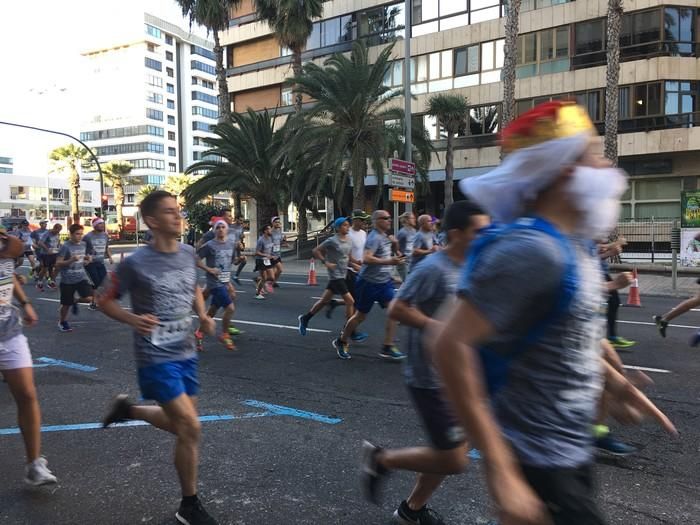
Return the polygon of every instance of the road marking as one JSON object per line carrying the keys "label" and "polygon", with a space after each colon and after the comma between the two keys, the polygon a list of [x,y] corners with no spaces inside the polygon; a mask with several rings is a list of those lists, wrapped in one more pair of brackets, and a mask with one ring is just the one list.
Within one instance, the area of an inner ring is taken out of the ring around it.
{"label": "road marking", "polygon": [[309,419],[315,421],[334,425],[343,421],[339,418],[335,418],[315,413],[292,408],[278,405],[270,404],[255,400],[246,400],[242,404],[258,408],[263,408],[276,415],[283,415],[305,419]]}
{"label": "road marking", "polygon": [[[619,320],[616,322],[627,324],[631,324],[651,326],[656,326],[655,323],[651,322],[631,321]],[[679,328],[693,329],[697,330],[698,326],[679,325],[671,324],[668,327]]]}
{"label": "road marking", "polygon": [[670,370],[654,368],[645,367],[632,365],[624,365],[623,364],[624,368],[634,370],[650,372],[661,373],[669,374],[672,373]]}
{"label": "road marking", "polygon": [[34,365],[39,367],[44,366],[59,366],[71,369],[73,369],[85,372],[93,372],[99,369],[98,368],[90,366],[72,362],[56,359],[45,357],[40,357],[35,360],[45,363],[42,365]]}

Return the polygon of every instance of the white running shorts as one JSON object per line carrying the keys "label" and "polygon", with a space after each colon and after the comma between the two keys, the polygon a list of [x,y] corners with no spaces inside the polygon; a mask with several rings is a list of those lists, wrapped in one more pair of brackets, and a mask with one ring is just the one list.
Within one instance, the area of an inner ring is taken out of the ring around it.
{"label": "white running shorts", "polygon": [[6,341],[0,341],[0,370],[9,370],[32,367],[33,362],[27,339],[22,333]]}

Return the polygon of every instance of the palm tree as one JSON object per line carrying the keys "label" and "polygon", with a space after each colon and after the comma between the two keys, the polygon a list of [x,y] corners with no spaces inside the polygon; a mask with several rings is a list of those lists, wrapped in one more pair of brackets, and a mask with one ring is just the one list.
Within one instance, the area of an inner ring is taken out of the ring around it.
{"label": "palm tree", "polygon": [[79,223],[80,213],[79,206],[80,186],[79,165],[88,168],[92,165],[92,157],[86,148],[72,144],[68,144],[54,149],[50,152],[49,157],[53,165],[54,171],[63,173],[67,172],[68,176],[69,194],[72,219],[73,223]]}
{"label": "palm tree", "polygon": [[282,132],[274,130],[275,120],[267,110],[259,113],[249,109],[246,113],[233,113],[231,123],[220,123],[213,128],[216,137],[205,140],[211,148],[204,153],[209,158],[195,163],[187,169],[186,174],[202,170],[208,172],[188,187],[183,193],[188,202],[195,202],[222,191],[232,191],[248,195],[256,200],[258,225],[262,225],[268,222],[288,201],[289,190],[287,172],[281,160]]}
{"label": "palm tree", "polygon": [[[302,71],[302,52],[312,31],[314,19],[320,18],[323,14],[323,0],[255,0],[258,18],[267,22],[275,34],[280,45],[289,48],[292,53],[292,68],[294,77],[298,77]],[[302,95],[297,86],[293,85],[295,111],[300,111],[302,107]]]}
{"label": "palm tree", "polygon": [[156,185],[149,184],[140,187],[137,193],[137,202],[141,203],[140,202],[146,197],[150,194],[159,189]]}
{"label": "palm tree", "polygon": [[242,0],[175,0],[182,10],[183,16],[189,17],[191,25],[194,22],[205,27],[207,31],[213,33],[218,91],[219,122],[229,122],[231,113],[226,73],[224,66],[223,49],[220,42],[219,31],[225,31],[228,27],[230,10],[238,6]]}
{"label": "palm tree", "polygon": [[103,174],[105,183],[113,188],[117,219],[120,234],[124,225],[123,214],[123,210],[125,195],[124,187],[126,184],[126,178],[130,173],[132,169],[132,165],[128,162],[118,161],[112,161],[103,166]]}
{"label": "palm tree", "polygon": [[186,188],[190,186],[195,180],[193,176],[188,174],[180,173],[178,174],[173,174],[167,177],[163,185],[163,189],[180,199]]}
{"label": "palm tree", "polygon": [[502,127],[507,126],[515,117],[515,97],[516,69],[518,53],[518,47],[519,17],[521,5],[521,0],[508,0],[505,5],[506,12],[505,31],[504,54],[504,61],[502,73],[504,93],[503,98],[502,123]]}
{"label": "palm tree", "polygon": [[606,78],[606,97],[604,151],[606,157],[616,166],[618,162],[618,145],[617,141],[619,110],[619,91],[620,49],[620,36],[623,12],[623,5],[622,0],[609,0],[608,5],[607,28],[607,55]]}
{"label": "palm tree", "polygon": [[383,179],[387,137],[386,121],[400,121],[403,117],[403,110],[397,107],[394,102],[402,94],[402,90],[388,88],[382,83],[389,66],[393,45],[382,50],[374,63],[369,62],[367,49],[363,41],[355,41],[349,57],[342,54],[335,54],[326,60],[323,67],[311,62],[304,65],[301,74],[292,79],[300,93],[315,100],[315,105],[301,112],[299,125],[305,127],[304,140],[317,144],[322,143],[326,145],[323,157],[324,171],[344,181],[350,176],[353,184],[353,207],[364,208],[365,184],[369,161],[381,185]]}
{"label": "palm tree", "polygon": [[468,100],[464,96],[453,94],[439,94],[430,97],[427,104],[426,110],[429,115],[436,118],[439,125],[441,125],[445,128],[447,145],[446,144],[445,165],[445,188],[444,203],[445,209],[453,203],[454,159],[454,138],[460,129],[465,127],[469,113]]}

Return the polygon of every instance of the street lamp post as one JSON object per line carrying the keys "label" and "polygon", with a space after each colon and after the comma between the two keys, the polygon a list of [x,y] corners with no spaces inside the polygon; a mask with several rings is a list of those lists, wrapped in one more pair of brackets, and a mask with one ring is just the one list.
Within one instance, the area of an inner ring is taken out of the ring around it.
{"label": "street lamp post", "polygon": [[[78,138],[67,133],[38,127],[15,123],[0,121],[0,125],[5,125],[28,129],[67,137],[77,142],[87,150],[98,168],[100,187],[100,206],[97,215],[101,217],[103,213],[102,206],[102,197],[104,194],[104,180],[101,166],[97,158],[91,149]],[[48,208],[48,200],[49,196],[47,194],[47,210]]]}
{"label": "street lamp post", "polygon": [[[405,0],[405,15],[404,56],[404,91],[405,147],[405,160],[412,163],[412,130],[411,107],[410,71],[411,65],[411,47],[410,43],[412,30],[412,2],[409,0]],[[412,212],[412,203],[406,203],[406,211]]]}

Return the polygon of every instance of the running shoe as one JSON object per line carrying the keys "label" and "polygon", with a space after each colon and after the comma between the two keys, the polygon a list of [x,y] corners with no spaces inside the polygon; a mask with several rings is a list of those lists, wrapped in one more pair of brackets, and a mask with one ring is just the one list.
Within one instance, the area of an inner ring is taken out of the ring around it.
{"label": "running shoe", "polygon": [[58,287],[57,286],[54,280],[49,280],[47,284],[48,288],[54,290]]}
{"label": "running shoe", "polygon": [[618,440],[609,433],[607,435],[595,439],[595,447],[598,452],[604,455],[619,457],[625,457],[637,452],[637,448]]}
{"label": "running shoe", "polygon": [[200,330],[196,330],[194,333],[196,344],[196,351],[199,352],[203,352],[204,350],[203,345],[204,335]]}
{"label": "running shoe", "polygon": [[199,500],[198,500],[192,505],[187,505],[181,504],[175,515],[178,522],[184,525],[218,525],[218,523],[212,516],[208,514]]}
{"label": "running shoe", "polygon": [[232,336],[240,335],[243,331],[233,326],[229,326],[228,333]]}
{"label": "running shoe", "polygon": [[636,342],[628,340],[622,337],[616,336],[618,337],[614,337],[608,338],[609,343],[616,349],[626,349],[636,344]]}
{"label": "running shoe", "polygon": [[44,292],[44,284],[40,282],[37,282],[36,287],[36,289],[40,292]]}
{"label": "running shoe", "polygon": [[697,347],[700,343],[700,331],[697,331],[691,338],[688,344],[692,347]]}
{"label": "running shoe", "polygon": [[97,306],[95,302],[91,302],[88,307],[90,311],[95,311],[97,310]]}
{"label": "running shoe", "polygon": [[652,317],[656,325],[657,330],[658,330],[660,335],[664,338],[666,337],[666,330],[668,326],[668,321],[665,321],[662,317],[657,315],[657,316]]}
{"label": "running shoe", "polygon": [[129,419],[129,410],[134,404],[128,397],[126,394],[120,394],[115,397],[107,413],[102,421],[103,429],[113,424],[123,422]]}
{"label": "running shoe", "polygon": [[268,294],[269,293],[274,293],[274,291],[273,284],[269,281],[268,280],[265,284],[265,288]]}
{"label": "running shoe", "polygon": [[366,333],[362,332],[354,332],[351,336],[351,340],[354,342],[362,342],[366,340],[370,336]]}
{"label": "running shoe", "polygon": [[227,349],[231,351],[235,350],[235,347],[234,343],[229,334],[221,334],[219,337],[219,341],[223,343]]}
{"label": "running shoe", "polygon": [[400,525],[446,525],[446,523],[438,513],[424,505],[419,511],[412,511],[404,499],[399,507],[393,514],[394,522]]}
{"label": "running shoe", "polygon": [[29,278],[33,278],[34,276],[34,269],[33,267],[31,268],[30,269],[28,273]]}
{"label": "running shoe", "polygon": [[26,466],[24,482],[30,485],[36,487],[38,486],[57,483],[57,478],[48,468],[48,463],[45,457],[40,457],[30,463]]}
{"label": "running shoe", "polygon": [[333,346],[336,350],[338,357],[345,360],[351,359],[351,355],[349,353],[349,345],[341,341],[340,338],[337,338],[332,341]]}
{"label": "running shoe", "polygon": [[378,454],[382,449],[365,440],[362,444],[361,469],[361,484],[366,498],[371,502],[378,505],[381,488],[384,479],[389,471],[379,464],[376,459]]}
{"label": "running shoe", "polygon": [[58,323],[58,327],[59,331],[64,332],[72,332],[72,328],[67,321],[63,321]]}
{"label": "running shoe", "polygon": [[275,282],[272,284],[273,288],[280,288],[280,285],[276,282]]}
{"label": "running shoe", "polygon": [[77,302],[73,302],[73,303],[71,306],[71,313],[75,316],[77,316],[79,313],[79,307]]}
{"label": "running shoe", "polygon": [[241,284],[240,280],[238,276],[234,276],[233,279],[234,282],[239,285]]}
{"label": "running shoe", "polygon": [[384,345],[379,355],[381,358],[393,361],[399,361],[405,359],[406,355],[398,350],[399,349],[392,345]]}
{"label": "running shoe", "polygon": [[298,316],[298,329],[299,333],[301,336],[305,336],[307,331],[308,320],[307,315],[303,314]]}
{"label": "running shoe", "polygon": [[255,299],[259,300],[263,300],[265,299],[265,295],[264,297],[263,293],[258,293],[255,297]]}

